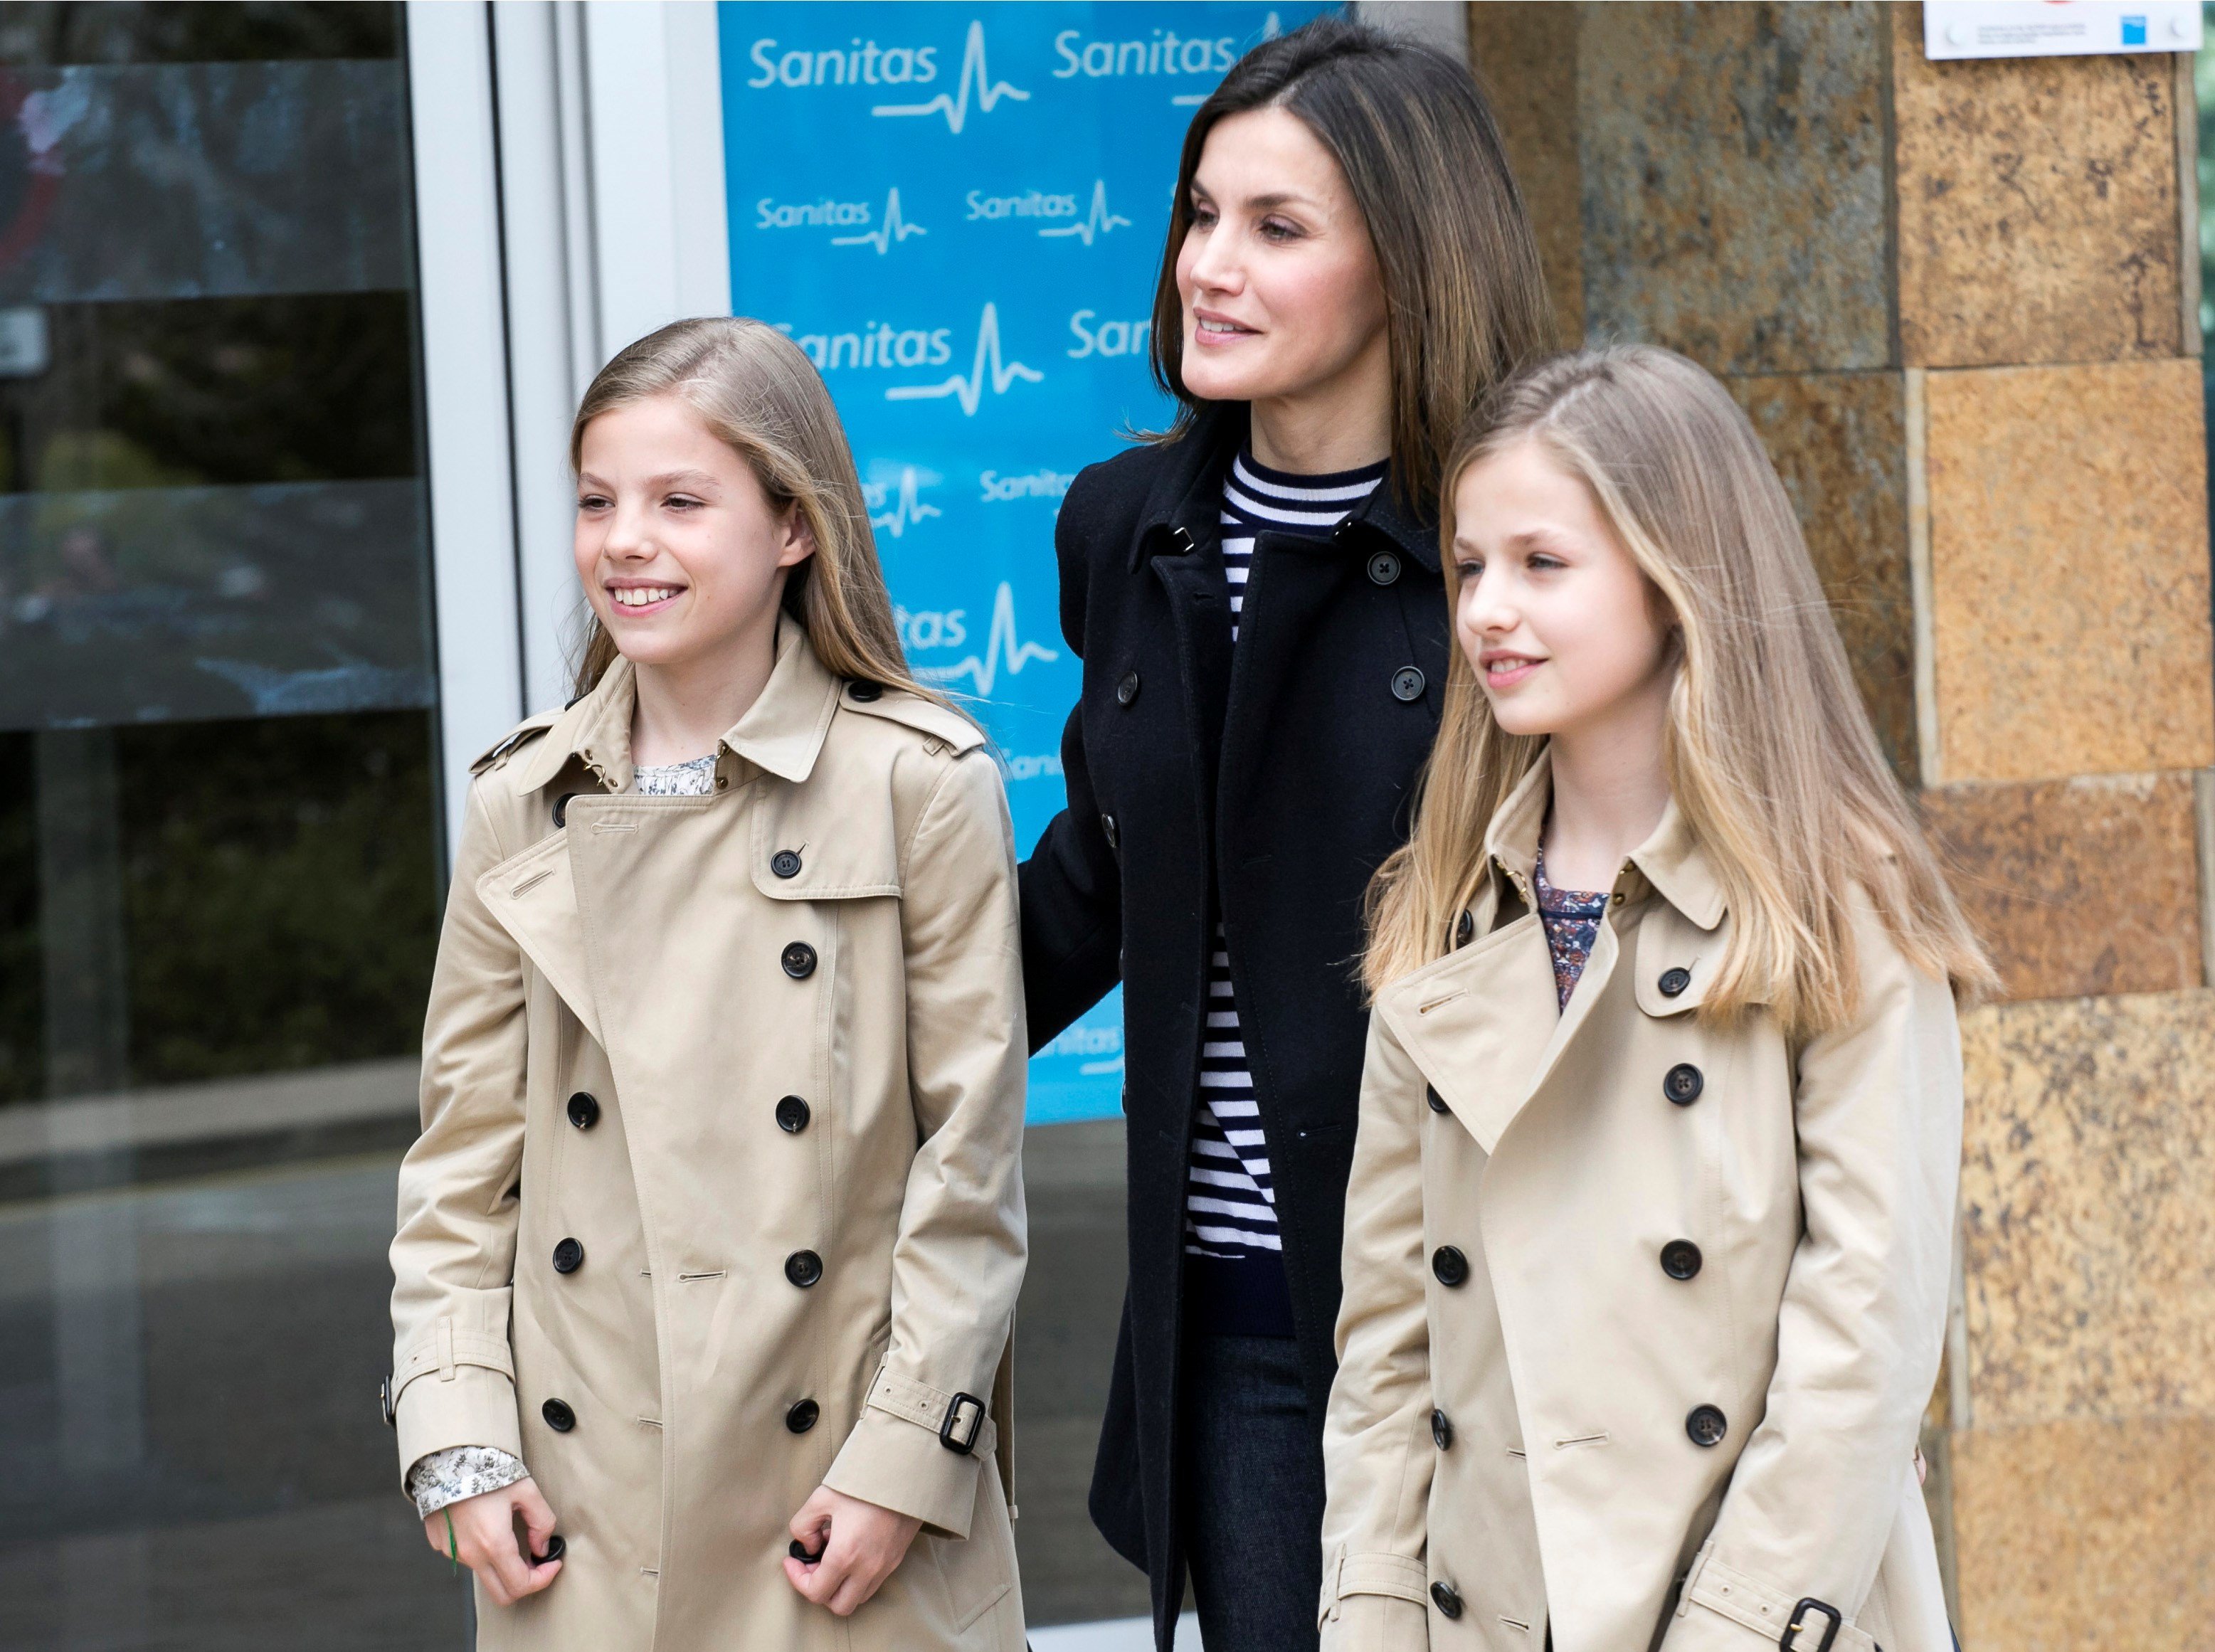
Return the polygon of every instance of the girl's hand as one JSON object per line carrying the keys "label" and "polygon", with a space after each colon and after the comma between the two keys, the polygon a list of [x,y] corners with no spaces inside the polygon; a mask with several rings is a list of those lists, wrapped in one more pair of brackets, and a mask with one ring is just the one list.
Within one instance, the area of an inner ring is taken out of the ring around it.
{"label": "girl's hand", "polygon": [[[453,1503],[426,1518],[423,1523],[429,1545],[442,1557],[449,1555],[448,1520],[451,1516],[455,1556],[473,1572],[495,1603],[504,1607],[551,1584],[564,1563],[558,1558],[540,1562],[531,1558],[544,1552],[557,1525],[555,1514],[531,1478],[526,1477],[510,1485]],[[517,1540],[514,1521],[521,1516],[530,1541],[527,1556]]]}
{"label": "girl's hand", "polygon": [[841,1617],[849,1616],[870,1599],[901,1562],[921,1527],[921,1520],[819,1486],[789,1523],[792,1538],[816,1558],[807,1562],[788,1556],[782,1563],[791,1586],[805,1598]]}

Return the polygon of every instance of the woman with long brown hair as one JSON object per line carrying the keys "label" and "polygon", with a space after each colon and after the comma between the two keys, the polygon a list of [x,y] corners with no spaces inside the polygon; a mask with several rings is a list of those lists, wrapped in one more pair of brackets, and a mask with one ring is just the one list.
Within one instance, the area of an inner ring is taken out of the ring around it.
{"label": "woman with long brown hair", "polygon": [[1353,972],[1365,880],[1405,836],[1414,778],[1436,732],[1449,652],[1434,524],[1439,474],[1465,408],[1546,340],[1549,316],[1532,236],[1491,114],[1463,64],[1425,47],[1334,17],[1254,48],[1196,113],[1185,141],[1154,310],[1154,371],[1178,407],[1167,433],[1082,473],[1062,504],[1057,529],[1065,631],[1085,672],[1062,748],[1069,801],[1022,870],[1024,971],[1034,1048],[1123,982],[1129,1182],[1129,1287],[1090,1503],[1102,1533],[1150,1578],[1157,1635],[1165,1649],[1190,1575],[1208,1652],[1283,1651],[1314,1643],[1322,1493],[1322,1419],[1332,1376],[1341,1215],[1355,1121],[1365,1010]]}

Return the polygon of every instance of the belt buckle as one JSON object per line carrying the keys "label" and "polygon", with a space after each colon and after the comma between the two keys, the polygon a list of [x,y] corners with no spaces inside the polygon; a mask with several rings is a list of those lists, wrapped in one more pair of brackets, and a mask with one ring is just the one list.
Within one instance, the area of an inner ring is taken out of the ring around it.
{"label": "belt buckle", "polygon": [[1804,1597],[1797,1602],[1778,1643],[1782,1652],[1804,1652],[1794,1644],[1803,1626],[1805,1614],[1811,1611],[1827,1616],[1829,1622],[1813,1652],[1830,1652],[1843,1626],[1843,1615],[1837,1607],[1811,1597]]}
{"label": "belt buckle", "polygon": [[[947,1450],[966,1456],[973,1454],[986,1415],[985,1403],[975,1396],[958,1391],[951,1399],[938,1430],[940,1442]],[[965,1403],[975,1409],[966,1435],[957,1439],[954,1430],[957,1419]]]}
{"label": "belt buckle", "polygon": [[381,1383],[379,1388],[379,1404],[383,1421],[389,1428],[396,1427],[396,1408],[391,1377],[388,1375]]}

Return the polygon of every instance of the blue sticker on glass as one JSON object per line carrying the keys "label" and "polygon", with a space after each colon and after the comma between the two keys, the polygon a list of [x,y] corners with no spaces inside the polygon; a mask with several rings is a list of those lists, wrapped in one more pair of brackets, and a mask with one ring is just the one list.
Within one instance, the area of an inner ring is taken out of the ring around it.
{"label": "blue sticker on glass", "polygon": [[[725,0],[719,11],[733,308],[786,329],[825,374],[851,438],[910,660],[923,679],[969,699],[1005,757],[1018,845],[1026,853],[1064,801],[1058,740],[1082,670],[1059,630],[1053,518],[1078,469],[1118,451],[1130,432],[1162,427],[1171,411],[1147,372],[1152,300],[1181,141],[1191,114],[1244,49],[1334,7],[1242,3],[823,4]],[[1033,1059],[1028,1117],[1037,1124],[1118,1112],[1123,1058],[1119,992]]]}

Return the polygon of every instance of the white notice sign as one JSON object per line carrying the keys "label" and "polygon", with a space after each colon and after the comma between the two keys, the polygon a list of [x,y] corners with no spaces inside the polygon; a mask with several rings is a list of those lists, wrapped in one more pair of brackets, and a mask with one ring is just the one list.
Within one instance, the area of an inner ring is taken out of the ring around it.
{"label": "white notice sign", "polygon": [[2199,0],[1929,0],[1924,8],[1926,57],[1931,60],[2197,51],[2202,43],[2203,19]]}

